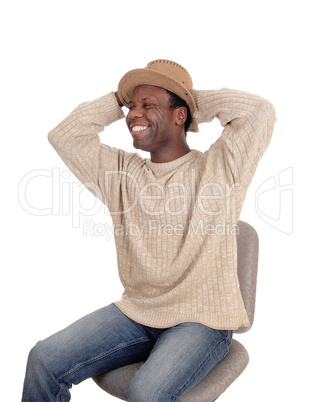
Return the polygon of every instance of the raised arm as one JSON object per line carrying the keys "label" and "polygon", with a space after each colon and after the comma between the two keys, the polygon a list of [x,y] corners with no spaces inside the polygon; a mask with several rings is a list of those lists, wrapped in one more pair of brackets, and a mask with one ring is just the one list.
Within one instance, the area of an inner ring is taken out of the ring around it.
{"label": "raised arm", "polygon": [[101,191],[99,187],[99,178],[100,170],[107,168],[113,170],[117,170],[118,166],[118,158],[117,151],[100,143],[98,134],[106,127],[112,123],[124,117],[124,113],[120,107],[116,96],[113,92],[93,101],[80,104],[77,108],[55,128],[48,135],[48,139],[57,152],[68,167],[79,180],[94,194],[101,199]]}
{"label": "raised arm", "polygon": [[236,194],[239,199],[239,203],[242,204],[248,187],[255,173],[255,171],[261,158],[268,146],[271,138],[276,118],[274,107],[270,102],[256,95],[236,90],[232,90],[224,88],[219,90],[193,91],[193,95],[197,105],[197,110],[195,113],[195,119],[197,123],[210,122],[217,116],[224,129],[220,138],[213,144],[208,152],[210,156],[213,160],[211,164],[214,168],[214,174],[219,178],[225,171],[227,179],[231,174],[231,184],[236,184]]}

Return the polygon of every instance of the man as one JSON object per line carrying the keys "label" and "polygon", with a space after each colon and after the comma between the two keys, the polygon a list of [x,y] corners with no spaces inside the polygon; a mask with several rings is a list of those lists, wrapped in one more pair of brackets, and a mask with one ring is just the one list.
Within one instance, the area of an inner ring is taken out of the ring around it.
{"label": "man", "polygon": [[[128,401],[178,401],[182,395],[198,383],[228,352],[232,336],[232,330],[249,324],[240,291],[236,268],[236,226],[247,190],[260,159],[269,143],[275,120],[274,108],[269,102],[255,95],[227,89],[204,91],[194,91],[189,73],[181,66],[169,60],[155,60],[145,68],[129,71],[120,81],[118,91],[79,106],[49,134],[49,140],[72,172],[99,198],[108,206],[114,223],[119,273],[124,289],[122,299],[87,316],[35,346],[29,356],[24,388],[23,401],[69,401],[71,385],[129,363],[147,360],[135,376],[125,394]],[[125,120],[133,139],[134,147],[151,153],[149,159],[101,144],[98,135],[105,127],[124,116],[122,109],[123,104],[130,109]],[[216,116],[225,128],[220,138],[204,153],[189,148],[186,138],[187,131],[198,131],[198,123],[211,121]]]}

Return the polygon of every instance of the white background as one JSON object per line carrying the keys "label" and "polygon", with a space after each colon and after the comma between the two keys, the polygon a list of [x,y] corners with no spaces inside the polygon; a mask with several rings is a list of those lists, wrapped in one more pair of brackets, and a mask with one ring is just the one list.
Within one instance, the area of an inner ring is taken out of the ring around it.
{"label": "white background", "polygon": [[[310,396],[308,385],[310,374],[303,364],[309,362],[310,306],[309,208],[310,196],[309,172],[310,154],[310,36],[309,6],[307,1],[268,0],[254,1],[132,1],[66,0],[42,1],[9,1],[0,9],[1,57],[1,304],[1,371],[2,393],[8,391],[5,401],[20,401],[27,355],[35,343],[90,312],[120,298],[123,290],[118,280],[114,241],[82,231],[84,219],[91,219],[95,222],[110,222],[102,211],[91,217],[81,215],[80,227],[74,227],[73,220],[78,217],[77,202],[85,207],[95,201],[77,183],[47,141],[47,133],[53,128],[81,102],[94,99],[117,88],[119,78],[130,69],[146,66],[149,61],[159,58],[171,59],[185,66],[192,76],[195,89],[235,88],[258,94],[272,101],[276,109],[278,119],[271,144],[260,164],[247,196],[241,218],[249,222],[257,229],[260,239],[260,259],[255,324],[250,332],[235,337],[247,347],[251,361],[245,371],[219,400],[224,401],[306,401]],[[123,120],[109,127],[100,137],[110,145],[133,151],[131,139]],[[191,147],[205,151],[221,132],[220,124],[216,121],[200,127],[200,133],[188,135]],[[72,389],[72,401],[115,401],[89,380]],[[278,183],[280,173],[282,187],[262,193],[262,183]],[[29,207],[38,209],[53,208],[41,216],[26,208],[25,190]]]}

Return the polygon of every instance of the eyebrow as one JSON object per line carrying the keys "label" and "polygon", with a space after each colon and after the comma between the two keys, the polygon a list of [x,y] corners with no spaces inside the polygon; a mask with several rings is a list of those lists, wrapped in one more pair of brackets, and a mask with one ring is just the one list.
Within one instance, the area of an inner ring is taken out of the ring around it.
{"label": "eyebrow", "polygon": [[[151,99],[150,97],[146,97],[140,100],[143,102],[148,100],[152,100]],[[134,102],[133,101],[129,101],[128,105],[129,104],[133,104]]]}

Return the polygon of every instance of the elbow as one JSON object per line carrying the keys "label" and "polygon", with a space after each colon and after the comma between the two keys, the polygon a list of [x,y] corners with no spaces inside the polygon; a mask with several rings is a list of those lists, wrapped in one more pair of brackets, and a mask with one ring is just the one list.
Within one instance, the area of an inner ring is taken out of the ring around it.
{"label": "elbow", "polygon": [[268,122],[270,122],[273,126],[277,119],[276,116],[276,111],[273,104],[269,101],[265,99],[262,98],[260,104],[260,106],[262,110],[265,115]]}
{"label": "elbow", "polygon": [[255,118],[256,123],[254,126],[255,130],[264,140],[267,147],[269,143],[274,129],[274,125],[276,121],[276,112],[274,107],[272,103],[266,99],[260,98],[257,105],[256,120]]}
{"label": "elbow", "polygon": [[277,120],[276,111],[272,103],[270,103],[271,114],[273,122],[274,124]]}
{"label": "elbow", "polygon": [[58,140],[57,142],[57,136],[56,134],[53,130],[48,133],[47,138],[52,147],[56,150],[59,148],[57,144]]}
{"label": "elbow", "polygon": [[263,128],[264,135],[265,139],[266,147],[269,145],[274,130],[274,126],[277,119],[276,117],[276,113],[275,109],[273,105],[270,101],[264,99],[261,103],[262,112],[261,119],[261,125]]}
{"label": "elbow", "polygon": [[53,147],[55,143],[55,134],[53,130],[49,132],[47,136],[49,142]]}

